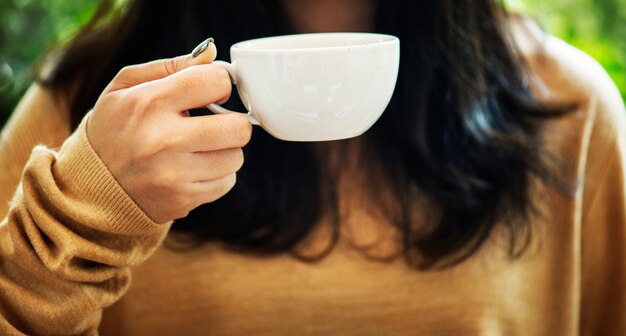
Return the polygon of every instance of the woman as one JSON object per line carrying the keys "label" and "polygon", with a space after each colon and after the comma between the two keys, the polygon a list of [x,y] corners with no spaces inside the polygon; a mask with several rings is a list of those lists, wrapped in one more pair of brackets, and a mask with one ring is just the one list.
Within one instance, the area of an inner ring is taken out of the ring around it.
{"label": "woman", "polygon": [[[0,329],[2,334],[194,335],[295,334],[396,335],[435,334],[620,335],[626,333],[626,299],[625,124],[623,102],[606,73],[591,59],[488,0],[415,2],[411,1],[158,1],[134,0],[122,15],[108,14],[107,1],[95,19],[57,56],[50,72],[25,97],[4,130],[0,147],[2,215],[7,214],[0,230]],[[216,58],[227,59],[228,46],[237,41],[262,36],[315,31],[375,31],[400,36],[402,65],[394,99],[380,121],[364,135],[351,140],[310,144],[281,142],[250,126],[241,115],[208,115],[197,107],[228,101],[232,89],[226,73],[210,63]],[[214,36],[217,46],[206,42],[192,55],[166,59],[186,52],[206,36]]]}

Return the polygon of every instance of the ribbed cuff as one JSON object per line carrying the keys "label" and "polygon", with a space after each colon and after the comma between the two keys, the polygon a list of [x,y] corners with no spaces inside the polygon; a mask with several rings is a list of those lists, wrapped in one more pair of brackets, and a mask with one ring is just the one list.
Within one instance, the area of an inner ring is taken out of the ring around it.
{"label": "ribbed cuff", "polygon": [[87,115],[76,131],[64,144],[59,152],[57,160],[53,167],[53,171],[58,184],[63,186],[66,191],[80,197],[81,201],[90,203],[103,214],[102,228],[96,228],[109,232],[130,235],[152,234],[168,229],[169,225],[156,223],[141,209],[119,184],[91,146],[88,140],[86,132],[86,126],[89,115]]}

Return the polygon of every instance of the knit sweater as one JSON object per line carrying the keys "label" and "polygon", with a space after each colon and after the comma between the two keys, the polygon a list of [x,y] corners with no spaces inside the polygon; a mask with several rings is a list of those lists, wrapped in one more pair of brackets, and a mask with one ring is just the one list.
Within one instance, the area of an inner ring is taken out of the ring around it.
{"label": "knit sweater", "polygon": [[417,271],[398,258],[384,263],[366,258],[355,246],[375,247],[395,244],[394,236],[386,234],[385,224],[358,200],[359,186],[342,189],[339,195],[344,212],[340,242],[328,256],[316,263],[305,263],[287,255],[261,256],[239,253],[214,242],[183,252],[163,244],[171,224],[160,225],[151,221],[119,185],[90,145],[84,122],[70,135],[67,107],[37,86],[29,91],[2,132],[0,143],[0,236],[0,335],[373,335],[626,335],[626,125],[624,105],[615,87],[601,67],[585,55],[555,38],[547,37],[540,45],[522,37],[518,44],[531,69],[531,82],[539,97],[546,102],[576,102],[577,109],[563,118],[546,121],[542,133],[547,151],[568,164],[561,176],[581,183],[573,197],[543,183],[534,188],[540,211],[531,224],[534,234],[531,246],[520,258],[508,257],[506,234],[498,229],[474,256],[457,266],[439,271]]}

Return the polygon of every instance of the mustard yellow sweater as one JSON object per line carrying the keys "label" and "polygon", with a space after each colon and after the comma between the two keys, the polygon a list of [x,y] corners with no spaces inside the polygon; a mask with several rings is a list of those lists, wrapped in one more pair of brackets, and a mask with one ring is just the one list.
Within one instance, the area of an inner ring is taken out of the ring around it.
{"label": "mustard yellow sweater", "polygon": [[261,257],[237,254],[212,243],[187,253],[162,246],[170,225],[153,224],[116,182],[90,146],[83,124],[70,136],[66,107],[40,88],[31,88],[2,132],[0,143],[0,220],[0,299],[0,335],[442,335],[626,335],[626,122],[623,101],[605,72],[591,59],[552,37],[539,44],[520,38],[519,45],[533,70],[532,83],[544,101],[578,101],[578,110],[564,118],[548,122],[545,129],[546,146],[557,156],[573,164],[566,177],[583,181],[574,198],[547,187],[537,187],[543,216],[535,220],[533,245],[519,260],[506,257],[506,238],[498,232],[471,260],[445,271],[417,272],[400,259],[387,263],[368,260],[351,245],[395,244],[377,219],[357,200],[358,187],[341,191],[342,208],[347,209],[339,245],[326,259],[309,265],[287,256]]}

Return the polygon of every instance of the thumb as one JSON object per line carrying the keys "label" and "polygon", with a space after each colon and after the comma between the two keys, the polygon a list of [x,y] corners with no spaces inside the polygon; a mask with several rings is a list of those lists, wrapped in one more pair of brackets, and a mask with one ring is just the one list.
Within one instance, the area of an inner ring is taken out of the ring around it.
{"label": "thumb", "polygon": [[197,46],[192,53],[187,55],[153,61],[146,63],[124,67],[116,76],[105,90],[105,92],[110,92],[128,88],[147,82],[167,77],[173,74],[191,66],[203,64],[209,64],[215,60],[217,53],[213,38],[209,38]]}

